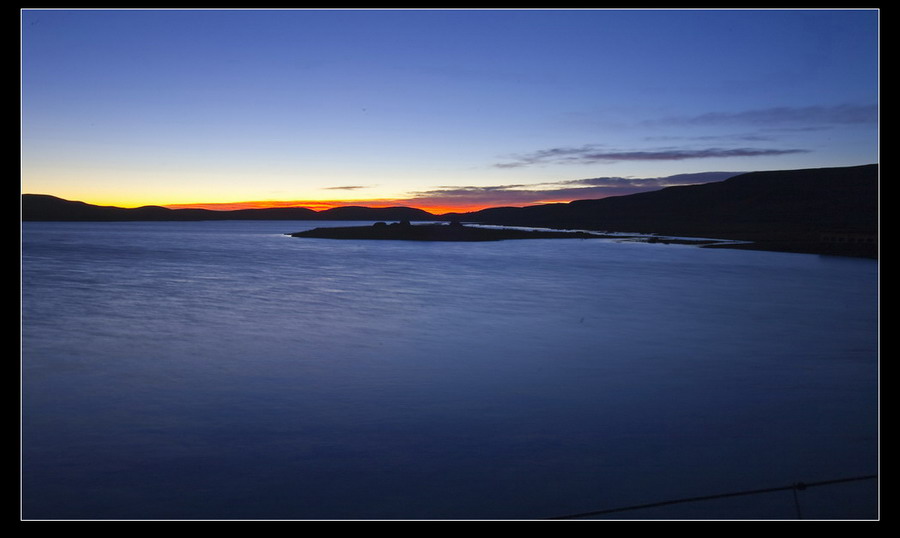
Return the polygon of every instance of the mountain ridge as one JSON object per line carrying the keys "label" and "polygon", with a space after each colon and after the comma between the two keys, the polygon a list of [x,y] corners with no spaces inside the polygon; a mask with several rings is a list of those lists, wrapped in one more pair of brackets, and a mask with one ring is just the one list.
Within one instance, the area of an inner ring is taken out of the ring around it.
{"label": "mountain ridge", "polygon": [[878,217],[879,211],[878,164],[848,167],[820,168],[744,173],[715,183],[669,187],[659,190],[622,196],[518,208],[491,208],[463,216],[481,223],[607,231],[674,236],[719,238],[749,242],[739,248],[856,255],[877,257]]}
{"label": "mountain ridge", "polygon": [[159,206],[145,206],[134,208],[123,208],[112,206],[99,206],[77,201],[72,201],[45,194],[22,194],[21,217],[23,221],[161,221],[240,220],[426,220],[436,219],[436,215],[415,208],[401,207],[375,208],[359,206],[347,206],[318,211],[303,207],[294,207],[224,210],[190,209],[192,208],[172,209]]}
{"label": "mountain ridge", "polygon": [[22,194],[22,221],[240,220],[443,220],[457,220],[490,224],[729,239],[749,242],[743,248],[856,255],[877,257],[879,198],[879,164],[859,166],[749,172],[711,183],[666,187],[654,191],[596,199],[518,207],[495,207],[472,212],[437,215],[411,207],[376,208],[349,206],[319,211],[300,207],[217,211],[198,209],[171,209],[158,206],[147,206],[130,209],[68,201],[50,195]]}

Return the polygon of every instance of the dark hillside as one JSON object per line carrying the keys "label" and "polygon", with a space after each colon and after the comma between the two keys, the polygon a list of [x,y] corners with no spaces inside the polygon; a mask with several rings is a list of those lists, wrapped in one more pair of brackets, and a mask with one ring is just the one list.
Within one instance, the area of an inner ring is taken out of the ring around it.
{"label": "dark hillside", "polygon": [[871,256],[877,255],[879,196],[878,164],[862,166],[745,173],[719,182],[666,188],[640,194],[525,207],[497,207],[470,213],[436,216],[419,209],[404,207],[383,208],[341,207],[318,212],[304,208],[280,208],[225,211],[182,209],[175,210],[154,206],[131,209],[91,205],[44,195],[22,194],[22,221],[76,221],[199,220],[459,220],[492,224],[655,234],[659,235],[732,239],[754,242],[744,248]]}
{"label": "dark hillside", "polygon": [[320,211],[318,219],[338,220],[436,220],[435,215],[420,209],[405,207],[397,207],[377,208],[354,206],[345,206]]}
{"label": "dark hillside", "polygon": [[414,220],[435,220],[435,216],[418,209],[398,207],[387,208],[344,207],[318,212],[311,209],[300,207],[249,209],[225,211],[217,211],[198,209],[172,209],[156,206],[149,206],[131,209],[92,205],[76,201],[70,201],[47,195],[26,194],[22,196],[22,221],[187,221],[210,220]]}
{"label": "dark hillside", "polygon": [[157,206],[147,206],[133,209],[129,209],[107,206],[98,206],[76,201],[70,201],[47,195],[24,194],[21,200],[22,220],[80,221],[84,220],[107,221],[132,220],[173,220],[174,213],[169,209]]}
{"label": "dark hillside", "polygon": [[754,241],[758,248],[806,251],[831,250],[831,246],[819,243],[839,242],[833,238],[853,238],[853,242],[870,244],[865,250],[874,251],[878,228],[878,165],[747,173],[719,182],[699,185],[672,187],[633,195],[520,208],[500,208],[467,214],[464,219],[488,223],[533,226],[579,228],[595,230],[720,238]]}

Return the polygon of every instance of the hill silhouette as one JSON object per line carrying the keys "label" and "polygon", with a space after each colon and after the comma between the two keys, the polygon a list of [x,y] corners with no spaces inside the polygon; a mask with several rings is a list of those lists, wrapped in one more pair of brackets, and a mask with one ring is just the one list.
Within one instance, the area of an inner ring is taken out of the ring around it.
{"label": "hill silhouette", "polygon": [[743,248],[868,256],[877,256],[879,193],[878,164],[850,167],[824,168],[744,173],[719,182],[664,188],[656,191],[598,199],[520,207],[496,207],[473,212],[435,215],[419,209],[404,207],[386,208],[342,207],[319,211],[299,207],[221,211],[194,209],[170,209],[154,205],[131,209],[86,204],[46,195],[22,194],[22,221],[32,221],[245,220],[412,220],[427,221],[454,220],[489,224],[650,234],[666,236],[703,237],[749,241]]}
{"label": "hill silhouette", "polygon": [[381,221],[369,226],[337,227],[322,227],[289,234],[293,237],[303,238],[387,240],[469,242],[494,241],[521,239],[547,239],[551,238],[578,239],[589,239],[602,237],[584,232],[533,230],[504,227],[478,227],[464,226],[458,221],[447,224],[435,224],[413,225],[408,221],[389,224]]}
{"label": "hill silhouette", "polygon": [[862,166],[745,173],[719,182],[696,185],[670,187],[655,191],[616,197],[516,208],[491,208],[454,217],[481,223],[639,233],[671,236],[704,237],[749,241],[743,248],[875,256],[877,249],[878,219],[878,164]]}
{"label": "hill silhouette", "polygon": [[335,208],[319,211],[301,207],[250,209],[220,211],[200,209],[171,209],[159,206],[147,206],[136,208],[122,208],[110,206],[97,206],[78,201],[69,201],[54,196],[39,194],[23,194],[22,199],[22,221],[189,221],[212,220],[402,220],[436,220],[436,216],[419,209],[403,207],[383,208],[373,208],[352,206]]}

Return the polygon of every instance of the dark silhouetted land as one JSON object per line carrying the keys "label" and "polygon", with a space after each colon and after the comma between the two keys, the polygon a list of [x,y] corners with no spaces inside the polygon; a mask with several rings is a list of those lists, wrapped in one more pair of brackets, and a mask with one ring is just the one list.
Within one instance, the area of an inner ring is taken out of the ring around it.
{"label": "dark silhouetted land", "polygon": [[494,241],[518,239],[546,239],[550,238],[581,239],[597,238],[602,236],[581,232],[548,231],[501,228],[488,228],[465,226],[458,222],[447,224],[424,224],[414,225],[406,221],[391,223],[378,222],[370,226],[338,227],[325,227],[289,234],[294,237],[309,238],[344,239],[389,240],[436,241]]}
{"label": "dark silhouetted land", "polygon": [[260,220],[461,221],[485,224],[657,235],[661,236],[726,239],[748,242],[720,245],[737,248],[878,257],[879,168],[877,164],[859,166],[745,173],[719,182],[666,188],[639,194],[524,207],[497,207],[469,213],[435,215],[419,209],[405,207],[385,208],[345,207],[319,211],[299,207],[225,211],[178,209],[150,206],[132,209],[98,206],[63,200],[52,196],[26,194],[22,196],[22,221]]}
{"label": "dark silhouetted land", "polygon": [[656,191],[609,198],[515,208],[492,208],[473,213],[443,216],[482,223],[557,228],[578,229],[673,236],[717,238],[749,242],[717,245],[734,248],[877,257],[878,244],[879,189],[878,164],[862,166],[745,173],[720,182],[687,186],[669,187]]}
{"label": "dark silhouetted land", "polygon": [[136,208],[122,208],[110,206],[97,206],[78,201],[70,201],[49,195],[26,194],[22,195],[22,221],[198,221],[221,220],[355,220],[365,221],[382,220],[438,220],[436,216],[419,209],[404,207],[374,208],[353,206],[341,207],[320,211],[299,207],[232,210],[223,211],[199,209],[171,209],[159,206],[147,206]]}

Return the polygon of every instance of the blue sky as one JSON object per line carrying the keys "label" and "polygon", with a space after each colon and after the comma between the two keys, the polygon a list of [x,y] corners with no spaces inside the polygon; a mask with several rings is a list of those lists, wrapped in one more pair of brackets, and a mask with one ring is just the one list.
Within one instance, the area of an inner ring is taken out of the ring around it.
{"label": "blue sky", "polygon": [[855,165],[878,162],[879,11],[873,10],[22,10],[22,191],[118,206],[247,201],[382,200],[420,206],[446,204],[516,205],[569,198],[594,198],[664,185],[668,176],[714,171],[745,171]]}

